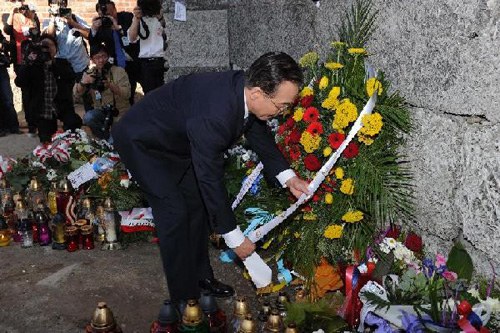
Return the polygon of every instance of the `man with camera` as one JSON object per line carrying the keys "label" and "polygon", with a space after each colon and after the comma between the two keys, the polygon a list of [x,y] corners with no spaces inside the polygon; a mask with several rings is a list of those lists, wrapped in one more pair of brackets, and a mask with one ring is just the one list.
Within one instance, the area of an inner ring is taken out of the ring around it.
{"label": "man with camera", "polygon": [[59,46],[56,58],[60,58],[67,59],[70,63],[76,76],[76,80],[80,80],[83,73],[89,66],[89,59],[85,44],[84,38],[88,38],[90,27],[80,18],[73,13],[70,8],[67,8],[67,0],[49,0],[50,10],[49,8],[50,19],[44,23],[44,32],[47,34],[56,38]]}
{"label": "man with camera", "polygon": [[73,91],[76,96],[80,96],[87,92],[92,96],[93,102],[93,109],[86,112],[83,120],[85,125],[89,126],[95,136],[101,139],[109,139],[109,130],[114,117],[124,113],[129,107],[130,86],[127,74],[123,68],[113,65],[108,62],[109,56],[109,52],[105,44],[91,46],[90,53],[92,62],[96,65],[82,75],[82,80],[75,85]]}
{"label": "man with camera", "polygon": [[140,39],[139,50],[139,56],[141,72],[141,77],[140,82],[145,94],[158,87],[164,84],[165,60],[165,52],[167,44],[167,39],[165,29],[165,22],[162,10],[160,0],[138,0],[138,6],[133,9],[134,17],[131,25],[127,32],[130,43],[137,43]]}
{"label": "man with camera", "polygon": [[140,68],[137,60],[139,52],[139,45],[129,43],[126,33],[132,22],[133,14],[129,12],[122,11],[118,12],[114,2],[109,0],[99,0],[96,5],[96,9],[98,16],[94,17],[92,21],[92,28],[89,37],[90,45],[98,45],[103,43],[109,47],[109,55],[114,64],[125,69],[129,78],[129,82],[131,87],[130,97],[129,101],[131,106],[134,102],[134,97],[138,79],[140,74]]}
{"label": "man with camera", "polygon": [[46,143],[50,142],[52,136],[57,130],[57,120],[63,121],[63,130],[74,130],[81,127],[81,119],[75,112],[72,93],[72,87],[74,80],[74,73],[69,62],[65,59],[55,58],[57,51],[57,43],[56,39],[50,36],[44,36],[40,43],[31,42],[27,45],[24,63],[19,68],[15,83],[27,92],[27,100],[26,111],[31,113],[34,117],[35,124],[38,129],[38,134],[41,142]]}

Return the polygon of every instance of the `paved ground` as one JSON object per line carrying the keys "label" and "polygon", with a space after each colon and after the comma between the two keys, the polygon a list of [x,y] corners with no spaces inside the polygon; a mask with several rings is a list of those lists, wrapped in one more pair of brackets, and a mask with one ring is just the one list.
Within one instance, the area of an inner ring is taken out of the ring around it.
{"label": "paved ground", "polygon": [[[98,302],[106,301],[114,313],[124,332],[149,333],[149,325],[155,318],[164,299],[168,297],[157,245],[146,243],[135,243],[121,251],[81,250],[73,253],[53,250],[49,247],[36,247],[25,249],[16,244],[0,248],[0,333],[74,333],[81,332],[89,321]],[[217,258],[219,252],[212,248],[211,255],[216,277],[233,286],[238,295],[245,295],[250,300],[253,309],[259,309],[252,283],[242,278],[241,269],[235,265],[221,264]],[[37,138],[32,138],[24,135],[9,135],[0,139],[0,156],[21,157],[31,152],[39,142]],[[227,313],[231,313],[233,298],[218,303]],[[23,116],[20,112],[19,117],[24,127]],[[16,109],[20,109],[17,96]]]}

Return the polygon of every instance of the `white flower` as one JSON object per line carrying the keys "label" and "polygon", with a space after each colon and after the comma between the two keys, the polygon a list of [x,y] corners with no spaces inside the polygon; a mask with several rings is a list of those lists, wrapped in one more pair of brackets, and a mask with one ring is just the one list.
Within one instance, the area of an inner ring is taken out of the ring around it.
{"label": "white flower", "polygon": [[241,157],[244,162],[247,162],[251,157],[251,155],[249,151],[248,151],[244,153]]}
{"label": "white flower", "polygon": [[467,291],[471,296],[475,298],[480,299],[480,297],[479,290],[476,288],[472,287],[467,290]]}
{"label": "white flower", "polygon": [[32,161],[32,166],[34,167],[38,167],[44,169],[45,169],[45,168],[44,164],[38,161]]}
{"label": "white flower", "polygon": [[391,249],[395,249],[396,246],[398,242],[395,239],[391,238],[384,238],[383,243],[384,243]]}
{"label": "white flower", "polygon": [[318,330],[311,333],[325,333],[325,331],[321,329]]}
{"label": "white flower", "polygon": [[57,177],[57,174],[55,170],[53,169],[49,169],[47,172],[46,176],[49,181],[51,181]]}
{"label": "white flower", "polygon": [[482,304],[487,304],[490,306],[492,313],[500,313],[500,300],[499,302],[498,298],[494,298],[488,297],[485,301],[481,301]]}
{"label": "white flower", "polygon": [[383,243],[381,243],[380,246],[379,245],[381,251],[387,254],[391,251],[391,250],[387,244]]}
{"label": "white flower", "polygon": [[130,181],[127,177],[127,179],[121,179],[120,181],[120,185],[125,188],[128,188],[130,185]]}

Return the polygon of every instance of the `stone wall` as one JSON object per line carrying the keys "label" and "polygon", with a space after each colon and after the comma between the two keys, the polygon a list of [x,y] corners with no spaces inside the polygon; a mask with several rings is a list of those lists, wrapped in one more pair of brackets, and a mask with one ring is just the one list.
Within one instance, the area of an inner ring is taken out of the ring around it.
{"label": "stone wall", "polygon": [[[374,0],[374,5],[379,11],[377,30],[368,46],[371,56],[370,60],[376,68],[384,71],[393,84],[406,98],[415,123],[415,131],[409,139],[405,153],[411,161],[415,175],[417,222],[413,227],[422,232],[431,247],[449,250],[454,238],[464,239],[476,263],[483,272],[490,272],[489,260],[500,271],[500,193],[500,98],[499,87],[500,39],[498,35],[500,12],[500,0],[445,0],[437,2],[430,0],[405,1],[397,0]],[[297,58],[307,51],[314,49],[325,55],[330,41],[335,40],[339,20],[351,6],[352,1],[334,0],[322,0],[318,9],[311,0],[271,0],[195,1],[188,0],[188,23],[170,22],[170,78],[192,69],[215,70],[229,68],[231,64],[244,68],[262,53],[273,50],[285,51]],[[173,6],[169,1],[166,5],[172,18]]]}

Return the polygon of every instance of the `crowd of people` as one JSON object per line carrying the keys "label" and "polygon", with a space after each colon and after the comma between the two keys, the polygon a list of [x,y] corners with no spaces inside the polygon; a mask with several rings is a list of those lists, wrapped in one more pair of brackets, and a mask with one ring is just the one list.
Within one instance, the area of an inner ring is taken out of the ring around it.
{"label": "crowd of people", "polygon": [[[64,130],[73,130],[84,125],[89,126],[95,136],[101,139],[110,139],[109,131],[114,118],[123,115],[134,102],[135,91],[139,82],[145,94],[164,84],[165,54],[167,42],[164,19],[160,0],[139,0],[133,12],[118,11],[114,2],[109,0],[98,0],[95,6],[96,14],[89,25],[69,8],[67,0],[50,0],[49,19],[40,22],[34,5],[17,2],[0,33],[0,137],[10,134],[22,134],[13,101],[13,96],[8,69],[12,64],[15,77],[14,84],[20,88],[22,104],[29,135],[33,137],[37,135],[42,143],[48,142],[57,130],[59,120]],[[85,110],[83,118],[75,112],[75,102],[81,102]]]}

